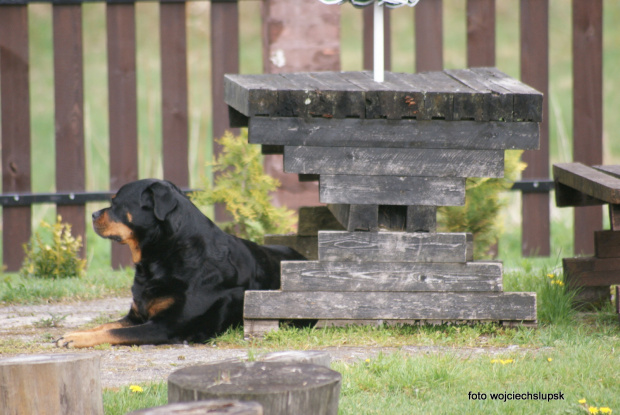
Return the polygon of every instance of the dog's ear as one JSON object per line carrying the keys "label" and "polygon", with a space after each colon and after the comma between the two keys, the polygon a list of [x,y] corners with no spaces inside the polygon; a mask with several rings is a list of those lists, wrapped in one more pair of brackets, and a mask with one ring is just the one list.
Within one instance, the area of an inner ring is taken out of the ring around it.
{"label": "dog's ear", "polygon": [[141,202],[142,206],[153,206],[155,217],[162,222],[168,215],[172,211],[176,208],[178,202],[176,197],[176,193],[167,185],[161,182],[155,182],[145,189],[141,196]]}

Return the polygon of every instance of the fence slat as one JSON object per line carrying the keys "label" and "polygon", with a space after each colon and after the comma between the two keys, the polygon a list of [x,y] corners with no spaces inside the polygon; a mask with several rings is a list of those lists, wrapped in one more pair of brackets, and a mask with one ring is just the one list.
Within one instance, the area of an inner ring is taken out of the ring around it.
{"label": "fence slat", "polygon": [[[85,191],[85,159],[83,109],[83,57],[82,34],[82,11],[81,5],[53,5],[54,78],[56,146],[56,191]],[[85,205],[57,206],[57,213],[62,216],[64,221],[71,224],[73,236],[81,236],[84,243],[81,254],[85,253]]]}
{"label": "fence slat", "polygon": [[[223,136],[226,130],[230,130],[229,123],[228,107],[224,100],[224,73],[239,73],[239,14],[237,1],[221,1],[211,0],[211,51],[212,118],[213,156],[221,154],[221,146],[214,140]],[[221,221],[231,220],[227,213],[225,205],[219,203],[215,205],[215,221]],[[238,129],[232,129],[234,134],[238,134]]]}
{"label": "fence slat", "polygon": [[[549,124],[548,103],[549,81],[549,43],[548,38],[549,22],[549,5],[548,0],[521,0],[521,7],[520,11],[521,19],[521,75],[522,81],[542,92],[545,98],[543,102],[543,120],[540,126],[540,149],[525,151],[522,157],[523,161],[527,163],[527,167],[521,176],[525,179],[540,179],[549,177]],[[524,193],[522,197],[522,255],[527,256],[533,255],[550,256],[550,224],[549,193]]]}
{"label": "fence slat", "polygon": [[[106,5],[107,28],[108,75],[109,103],[110,191],[117,191],[123,184],[138,179],[137,132],[137,96],[136,73],[136,38],[135,7],[133,3],[110,3]],[[111,259],[112,267],[118,268],[132,265],[131,252],[127,247],[112,242]]]}
{"label": "fence slat", "polygon": [[467,67],[495,66],[495,0],[467,0]]}
{"label": "fence slat", "polygon": [[[11,6],[3,6],[0,16],[0,74],[2,134],[2,192],[29,192],[31,188],[29,83],[28,76],[29,67],[28,44],[28,22],[27,5],[15,5]],[[26,206],[3,208],[3,263],[8,271],[16,271],[20,268],[23,258],[22,245],[28,241],[31,231],[31,206]]]}
{"label": "fence slat", "polygon": [[[363,9],[363,68],[366,70],[373,70],[373,59],[374,54],[373,47],[373,32],[374,28],[373,11],[374,7],[368,6]],[[387,72],[391,70],[391,34],[390,9],[384,7],[384,68]]]}
{"label": "fence slat", "polygon": [[415,58],[416,72],[443,70],[443,16],[442,12],[443,0],[425,0],[418,3],[414,9],[415,17]]}
{"label": "fence slat", "polygon": [[[573,159],[588,165],[602,164],[602,41],[602,0],[573,0]],[[575,224],[574,228],[575,254],[594,254],[593,232],[602,228],[602,209],[598,207],[583,207],[575,210]]]}
{"label": "fence slat", "polygon": [[187,62],[186,21],[186,4],[182,2],[160,3],[161,75],[162,79],[163,163],[164,178],[173,182],[180,187],[185,187],[189,185],[188,149],[188,85]]}

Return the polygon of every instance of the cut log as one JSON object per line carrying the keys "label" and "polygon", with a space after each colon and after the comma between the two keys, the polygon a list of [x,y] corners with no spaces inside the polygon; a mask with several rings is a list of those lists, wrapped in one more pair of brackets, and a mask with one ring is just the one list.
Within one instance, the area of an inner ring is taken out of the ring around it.
{"label": "cut log", "polygon": [[438,263],[374,263],[295,261],[284,261],[282,265],[281,287],[283,291],[353,291],[360,292],[383,291],[388,292],[405,291],[502,291],[502,264],[498,262]]}
{"label": "cut log", "polygon": [[295,363],[312,364],[330,368],[331,360],[331,356],[326,351],[284,351],[280,352],[275,352],[264,355],[258,358],[259,361],[268,362]]}
{"label": "cut log", "polygon": [[50,355],[24,355],[0,360],[0,404],[2,414],[13,415],[23,414],[52,415],[78,414],[83,415],[104,415],[100,375],[100,356],[91,354],[52,354]]}
{"label": "cut log", "polygon": [[522,320],[531,321],[536,320],[536,293],[508,292],[504,293],[492,292],[294,292],[272,291],[246,291],[244,307],[244,319],[332,319],[355,320],[380,319],[427,320],[431,319],[444,320]]}
{"label": "cut log", "polygon": [[503,177],[504,167],[504,152],[500,150],[399,149],[395,148],[322,147],[296,147],[286,146],[284,150],[284,172],[291,173],[341,175],[339,174],[356,175],[430,176],[443,177],[483,177],[496,178]]}
{"label": "cut log", "polygon": [[473,245],[469,243],[471,239],[471,234],[461,233],[431,233],[421,232],[417,233],[401,232],[355,232],[321,231],[319,235],[319,260],[327,262],[340,262],[345,261],[368,262],[440,262],[463,263],[468,262],[472,256],[470,251]]}
{"label": "cut log", "polygon": [[341,375],[337,372],[318,365],[294,363],[259,362],[225,362],[215,364],[195,366],[181,369],[171,374],[168,379],[168,399],[169,403],[210,399],[230,399],[259,402],[262,406],[265,415],[297,415],[302,414],[325,415],[336,415],[338,411],[338,402],[341,384]]}
{"label": "cut log", "polygon": [[197,415],[201,414],[218,415],[263,415],[262,406],[256,402],[246,402],[230,400],[213,400],[209,401],[189,402],[176,403],[158,407],[133,411],[127,415]]}

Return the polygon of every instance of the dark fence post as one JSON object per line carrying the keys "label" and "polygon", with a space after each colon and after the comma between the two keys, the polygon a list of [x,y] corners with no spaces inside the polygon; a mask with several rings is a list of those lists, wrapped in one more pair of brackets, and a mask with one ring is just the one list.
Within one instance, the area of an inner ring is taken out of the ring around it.
{"label": "dark fence post", "polygon": [[162,110],[163,126],[162,130],[163,148],[163,164],[164,178],[173,182],[180,187],[189,187],[188,140],[188,84],[187,61],[186,22],[186,3],[179,1],[160,3],[160,21],[162,84]]}
{"label": "dark fence post", "polygon": [[[527,167],[522,174],[523,179],[549,179],[549,125],[548,102],[549,80],[549,50],[548,33],[549,7],[548,0],[521,0],[521,78],[523,82],[528,84],[543,93],[543,120],[540,126],[540,149],[525,151],[522,157],[523,161],[527,163]],[[533,255],[550,256],[550,224],[549,193],[522,193],[522,256],[528,256]]]}
{"label": "dark fence post", "polygon": [[[136,73],[136,40],[135,7],[134,3],[110,3],[106,5],[107,31],[109,108],[110,191],[117,191],[124,183],[136,180],[138,176],[137,133],[137,96]],[[113,268],[130,266],[132,262],[130,249],[112,241],[111,264]]]}
{"label": "dark fence post", "polygon": [[[228,108],[224,100],[224,73],[239,73],[239,14],[237,1],[211,0],[211,59],[212,121],[213,158],[221,153],[221,147],[215,140],[223,136],[226,130],[230,130]],[[229,220],[224,204],[215,204],[215,221],[221,221]]]}
{"label": "dark fence post", "polygon": [[[602,62],[602,12],[603,4],[602,0],[573,0],[573,155],[573,160],[589,165],[602,164]],[[598,207],[580,207],[575,210],[574,239],[575,243],[574,254],[594,254],[594,247],[593,232],[602,228],[602,209]]]}
{"label": "dark fence post", "polygon": [[414,8],[415,18],[415,66],[416,72],[433,71],[443,70],[443,16],[442,12],[443,0],[422,0]]}
{"label": "dark fence post", "polygon": [[495,66],[495,0],[467,0],[467,67]]}
{"label": "dark fence post", "polygon": [[[2,136],[2,193],[17,192],[31,192],[30,123],[28,31],[28,5],[3,5],[0,15],[0,73]],[[21,266],[24,257],[22,245],[28,241],[31,231],[31,206],[10,207],[4,206],[2,215],[3,237],[3,263],[8,271],[17,271]]]}
{"label": "dark fence post", "polygon": [[[82,35],[82,13],[81,4],[67,4],[63,5],[55,4],[53,8],[54,77],[55,89],[56,161],[56,191],[85,191],[85,159],[83,109],[83,58]],[[82,251],[84,257],[86,248],[85,233],[85,205],[81,205],[63,205],[57,206],[57,213],[62,216],[64,221],[72,224],[72,232],[74,236],[81,236],[84,243]]]}
{"label": "dark fence post", "polygon": [[[374,6],[368,6],[363,9],[363,70],[373,70],[373,59],[374,54],[373,47],[373,39],[374,23],[373,10]],[[391,34],[390,11],[386,6],[384,9],[384,68],[387,72],[391,70]]]}

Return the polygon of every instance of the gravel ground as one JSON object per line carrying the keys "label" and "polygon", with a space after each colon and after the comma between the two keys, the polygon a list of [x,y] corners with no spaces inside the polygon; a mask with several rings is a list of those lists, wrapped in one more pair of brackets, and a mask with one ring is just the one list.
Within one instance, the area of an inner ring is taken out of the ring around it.
{"label": "gravel ground", "polygon": [[[85,302],[30,306],[13,305],[0,307],[0,343],[21,345],[35,344],[35,347],[24,346],[23,353],[32,354],[65,353],[98,353],[101,357],[101,378],[103,387],[110,388],[152,381],[164,381],[171,372],[183,367],[231,359],[243,359],[247,357],[247,349],[227,349],[204,345],[175,345],[128,347],[112,347],[103,349],[69,350],[56,348],[52,342],[66,332],[75,330],[95,320],[100,323],[117,319],[123,316],[130,308],[131,298],[110,298]],[[515,345],[504,348],[451,348],[435,346],[405,346],[397,348],[373,347],[337,347],[322,349],[329,353],[333,361],[345,361],[352,362],[374,357],[381,352],[386,353],[397,351],[408,354],[457,353],[466,356],[485,354],[492,356],[510,353],[528,351]],[[1,354],[0,359],[11,357],[22,353]],[[48,327],[55,320],[62,327]]]}

